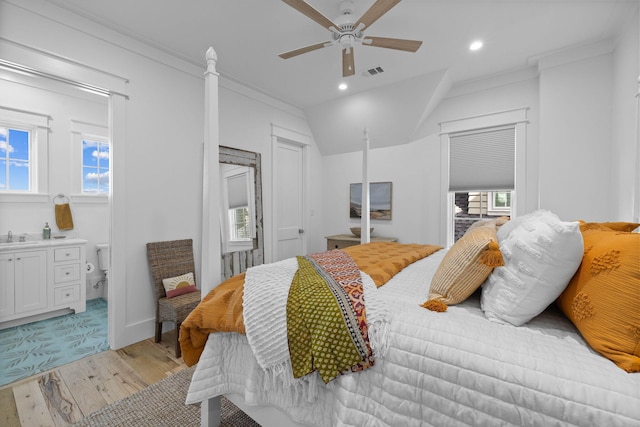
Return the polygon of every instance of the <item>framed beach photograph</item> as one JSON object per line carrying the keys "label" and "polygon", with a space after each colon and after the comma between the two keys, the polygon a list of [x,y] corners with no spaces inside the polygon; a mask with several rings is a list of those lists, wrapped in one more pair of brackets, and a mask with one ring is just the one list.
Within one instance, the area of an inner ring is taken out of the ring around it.
{"label": "framed beach photograph", "polygon": [[[375,220],[391,220],[392,216],[392,182],[376,182],[370,184],[370,219]],[[362,206],[362,183],[354,183],[350,185],[350,218],[361,218]]]}

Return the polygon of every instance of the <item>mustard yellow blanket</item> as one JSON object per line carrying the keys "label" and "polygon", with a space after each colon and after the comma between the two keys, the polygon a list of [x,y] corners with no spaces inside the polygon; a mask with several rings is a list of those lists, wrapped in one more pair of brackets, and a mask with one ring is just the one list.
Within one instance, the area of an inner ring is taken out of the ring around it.
{"label": "mustard yellow blanket", "polygon": [[[184,361],[189,367],[197,363],[204,348],[208,335],[214,332],[236,332],[244,334],[245,330],[242,305],[244,278],[244,272],[225,281],[211,291],[194,310],[181,325],[179,338]],[[392,242],[375,242],[367,244],[354,246],[342,249],[352,257],[358,268],[371,276],[379,288],[405,267],[418,260],[428,256],[443,248],[435,245],[404,244]]]}

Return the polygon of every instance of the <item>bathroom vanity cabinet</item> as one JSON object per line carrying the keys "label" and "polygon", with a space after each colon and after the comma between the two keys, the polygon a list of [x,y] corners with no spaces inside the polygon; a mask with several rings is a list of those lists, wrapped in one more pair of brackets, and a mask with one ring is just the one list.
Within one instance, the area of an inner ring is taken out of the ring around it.
{"label": "bathroom vanity cabinet", "polygon": [[43,319],[74,311],[78,313],[86,310],[86,239],[57,239],[55,240],[39,241],[0,245],[0,329]]}

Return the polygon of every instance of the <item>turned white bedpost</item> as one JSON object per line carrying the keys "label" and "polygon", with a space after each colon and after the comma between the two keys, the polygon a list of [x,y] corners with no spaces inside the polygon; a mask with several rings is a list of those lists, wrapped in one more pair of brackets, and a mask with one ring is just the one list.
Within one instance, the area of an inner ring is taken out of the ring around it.
{"label": "turned white bedpost", "polygon": [[635,173],[633,197],[632,216],[632,220],[635,222],[640,222],[640,77],[638,77],[638,90],[636,94],[636,152]]}
{"label": "turned white bedpost", "polygon": [[362,190],[361,221],[361,244],[370,243],[370,194],[368,172],[368,164],[369,146],[368,129],[364,128],[363,149],[362,176]]}
{"label": "turned white bedpost", "polygon": [[[219,122],[218,99],[218,83],[219,75],[216,70],[217,54],[210,46],[205,55],[207,66],[205,74],[204,133],[203,162],[203,201],[202,224],[201,261],[199,282],[203,297],[220,282],[222,276],[221,271],[221,259],[219,213],[220,188],[219,181]],[[201,426],[212,427],[219,426],[221,417],[221,406],[220,397],[206,400],[201,403]]]}
{"label": "turned white bedpost", "polygon": [[219,123],[218,100],[218,83],[219,75],[216,70],[217,54],[210,46],[206,53],[207,68],[204,74],[205,78],[204,129],[203,174],[203,206],[201,256],[201,265],[199,281],[203,297],[221,281],[221,261],[219,211],[220,188],[219,181]]}

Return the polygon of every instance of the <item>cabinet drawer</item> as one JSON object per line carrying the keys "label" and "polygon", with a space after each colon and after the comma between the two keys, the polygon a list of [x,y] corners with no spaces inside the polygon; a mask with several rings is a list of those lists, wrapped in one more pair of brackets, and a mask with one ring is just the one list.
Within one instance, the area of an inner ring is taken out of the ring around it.
{"label": "cabinet drawer", "polygon": [[55,249],[54,254],[54,261],[57,262],[61,261],[78,260],[80,259],[80,247],[69,247],[67,248],[61,248]]}
{"label": "cabinet drawer", "polygon": [[54,269],[54,279],[55,283],[59,283],[77,280],[81,279],[80,278],[80,264],[71,264],[67,265],[56,266]]}
{"label": "cabinet drawer", "polygon": [[356,241],[337,240],[335,239],[328,239],[327,242],[327,250],[340,249],[342,249],[351,246],[357,245],[360,243]]}
{"label": "cabinet drawer", "polygon": [[59,287],[54,289],[54,305],[56,306],[63,305],[79,301],[80,297],[80,284],[76,284],[74,285]]}

